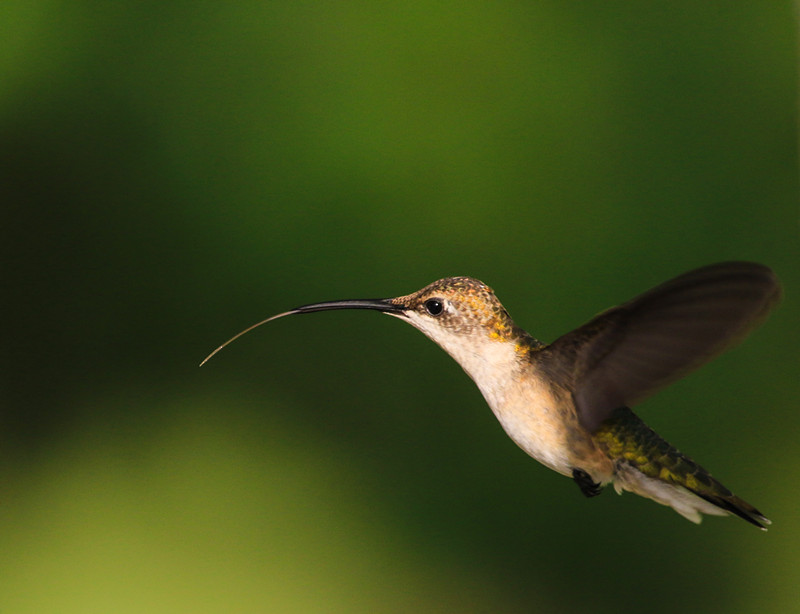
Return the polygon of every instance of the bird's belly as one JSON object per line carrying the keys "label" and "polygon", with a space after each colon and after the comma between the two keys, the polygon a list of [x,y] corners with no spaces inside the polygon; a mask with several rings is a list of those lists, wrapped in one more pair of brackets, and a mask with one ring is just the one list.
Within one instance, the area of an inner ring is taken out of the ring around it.
{"label": "bird's belly", "polygon": [[486,400],[508,436],[523,450],[541,463],[565,475],[571,475],[573,466],[568,443],[570,427],[566,411],[560,408],[553,395],[543,390],[518,389],[513,391],[506,390],[504,394],[484,394]]}
{"label": "bird's belly", "polygon": [[576,466],[570,452],[567,437],[567,429],[562,422],[553,416],[553,409],[545,407],[532,410],[532,408],[516,409],[512,411],[504,410],[494,412],[508,436],[522,449],[533,458],[550,468],[564,475],[571,475],[572,469]]}
{"label": "bird's belly", "polygon": [[525,386],[500,394],[483,394],[505,431],[514,442],[528,454],[543,464],[560,473],[568,476],[572,475],[573,468],[583,466],[579,458],[586,448],[595,448],[589,434],[579,425],[571,400],[559,398],[544,387],[535,387]]}

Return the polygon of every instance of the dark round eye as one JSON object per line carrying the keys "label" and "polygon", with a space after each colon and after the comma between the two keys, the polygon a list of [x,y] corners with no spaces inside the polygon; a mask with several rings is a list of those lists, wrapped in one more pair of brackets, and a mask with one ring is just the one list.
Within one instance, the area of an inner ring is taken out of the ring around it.
{"label": "dark round eye", "polygon": [[425,301],[424,304],[426,310],[430,315],[437,316],[441,314],[444,308],[443,301],[440,299],[432,298]]}

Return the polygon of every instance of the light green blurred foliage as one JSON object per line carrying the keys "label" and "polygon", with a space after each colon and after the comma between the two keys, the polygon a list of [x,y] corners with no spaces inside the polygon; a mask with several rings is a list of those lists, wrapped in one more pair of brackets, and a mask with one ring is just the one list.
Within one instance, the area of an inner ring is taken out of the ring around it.
{"label": "light green blurred foliage", "polygon": [[[159,408],[171,417],[159,423],[159,433],[152,437],[125,437],[94,426],[54,449],[40,473],[10,483],[13,525],[24,529],[1,539],[8,556],[2,561],[2,607],[9,612],[163,611],[222,612],[485,611],[508,607],[510,600],[497,577],[477,586],[470,580],[481,568],[480,563],[437,553],[381,525],[379,510],[360,503],[359,469],[321,439],[312,440],[278,423],[269,425],[226,418],[205,409],[208,397]],[[277,411],[289,409],[264,398],[263,406]],[[227,396],[223,403],[242,403]]]}
{"label": "light green blurred foliage", "polygon": [[[0,216],[4,335],[0,426],[0,611],[465,612],[677,611],[788,612],[798,603],[798,472],[798,203],[796,15],[790,3],[375,3],[371,2],[105,3],[9,0],[0,6]],[[404,294],[445,275],[473,275],[491,284],[520,325],[547,342],[606,308],[692,267],[726,259],[753,259],[773,266],[786,285],[785,303],[745,345],[636,408],[646,421],[775,521],[766,535],[735,519],[709,519],[698,528],[666,509],[630,495],[585,500],[571,482],[542,468],[514,447],[458,366],[417,332],[376,314],[341,312],[281,320],[250,334],[198,370],[200,359],[229,335],[272,313],[317,300]]]}

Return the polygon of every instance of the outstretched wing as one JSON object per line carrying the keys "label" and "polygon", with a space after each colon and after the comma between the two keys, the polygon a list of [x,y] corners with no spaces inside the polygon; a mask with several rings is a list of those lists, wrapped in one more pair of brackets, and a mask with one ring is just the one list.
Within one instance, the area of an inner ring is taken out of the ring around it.
{"label": "outstretched wing", "polygon": [[570,382],[581,422],[593,432],[618,407],[632,405],[705,363],[740,341],[765,318],[781,296],[780,284],[771,269],[759,264],[747,262],[726,262],[694,270],[669,281],[621,305],[600,314],[583,326],[559,338],[539,354],[544,369],[557,369]]}

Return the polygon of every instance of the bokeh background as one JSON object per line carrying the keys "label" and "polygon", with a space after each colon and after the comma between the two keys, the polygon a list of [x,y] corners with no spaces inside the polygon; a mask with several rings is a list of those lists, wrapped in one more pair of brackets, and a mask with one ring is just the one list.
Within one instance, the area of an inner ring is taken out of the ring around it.
{"label": "bokeh background", "polygon": [[[0,7],[0,208],[3,340],[0,421],[0,613],[89,612],[781,612],[800,611],[800,412],[798,298],[797,14],[790,1],[631,3],[585,2],[109,2],[5,0]],[[519,324],[548,342],[604,309],[690,268],[728,259],[750,259],[774,266],[786,287],[785,301],[771,319],[741,346],[636,409],[652,426],[775,520],[767,534],[734,518],[708,518],[699,528],[667,509],[629,494],[585,499],[570,481],[536,464],[510,442],[462,370],[419,332],[376,313],[336,312],[280,320],[241,339],[200,370],[197,363],[222,340],[263,317],[309,301],[401,295],[448,275],[473,275],[491,284]]]}

